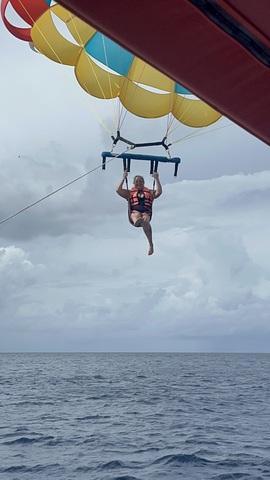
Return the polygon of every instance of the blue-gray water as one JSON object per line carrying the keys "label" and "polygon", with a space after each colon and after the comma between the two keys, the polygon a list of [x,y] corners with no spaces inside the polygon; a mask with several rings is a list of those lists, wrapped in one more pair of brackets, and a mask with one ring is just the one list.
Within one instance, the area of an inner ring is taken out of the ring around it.
{"label": "blue-gray water", "polygon": [[182,480],[270,479],[270,354],[108,354],[49,354],[0,354],[0,478],[7,480],[72,480]]}

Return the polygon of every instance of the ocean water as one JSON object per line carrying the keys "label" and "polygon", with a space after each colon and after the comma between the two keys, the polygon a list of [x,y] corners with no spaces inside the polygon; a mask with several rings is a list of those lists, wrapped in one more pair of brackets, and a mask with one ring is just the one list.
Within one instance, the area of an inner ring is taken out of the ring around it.
{"label": "ocean water", "polygon": [[233,354],[137,353],[33,354],[0,354],[0,478],[4,480],[87,480],[189,480],[270,479],[270,354]]}

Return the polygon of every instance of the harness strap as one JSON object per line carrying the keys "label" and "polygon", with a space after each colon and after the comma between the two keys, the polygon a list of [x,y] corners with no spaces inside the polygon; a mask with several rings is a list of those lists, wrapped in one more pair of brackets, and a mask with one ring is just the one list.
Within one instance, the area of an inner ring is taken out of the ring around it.
{"label": "harness strap", "polygon": [[[152,163],[151,161],[151,174],[154,172],[152,171],[157,172],[158,170],[158,163],[159,163],[156,159],[156,161]],[[153,194],[155,191],[155,180],[154,178],[153,185]]]}

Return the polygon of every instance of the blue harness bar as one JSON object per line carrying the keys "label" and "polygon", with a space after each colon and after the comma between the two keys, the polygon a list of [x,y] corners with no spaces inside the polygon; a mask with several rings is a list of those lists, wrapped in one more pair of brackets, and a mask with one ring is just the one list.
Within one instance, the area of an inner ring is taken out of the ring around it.
{"label": "blue harness bar", "polygon": [[102,169],[105,170],[106,166],[106,157],[115,158],[119,158],[123,159],[123,166],[124,170],[130,172],[131,160],[141,160],[150,162],[150,173],[151,175],[154,171],[157,172],[159,162],[166,163],[175,163],[174,176],[177,177],[178,167],[181,161],[182,160],[178,157],[169,158],[165,156],[146,155],[140,154],[134,154],[126,153],[118,154],[105,151],[101,153],[102,159]]}

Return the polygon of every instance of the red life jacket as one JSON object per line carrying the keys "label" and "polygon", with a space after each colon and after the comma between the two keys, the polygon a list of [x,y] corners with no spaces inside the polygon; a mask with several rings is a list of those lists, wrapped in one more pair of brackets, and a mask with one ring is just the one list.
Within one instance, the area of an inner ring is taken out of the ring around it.
{"label": "red life jacket", "polygon": [[138,189],[134,187],[130,190],[129,201],[129,208],[131,211],[137,209],[133,207],[141,206],[145,207],[146,211],[150,214],[152,213],[152,206],[154,198],[153,195],[149,189],[145,187],[143,188],[142,193],[144,194],[144,198],[143,203],[141,202],[139,197],[138,196]]}

